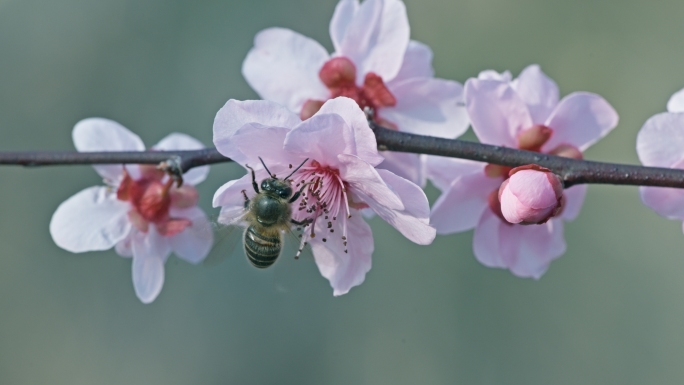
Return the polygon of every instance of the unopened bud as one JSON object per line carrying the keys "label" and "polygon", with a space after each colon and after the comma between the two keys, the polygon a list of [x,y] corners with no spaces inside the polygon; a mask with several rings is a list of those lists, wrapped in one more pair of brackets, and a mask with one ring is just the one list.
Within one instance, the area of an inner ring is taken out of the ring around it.
{"label": "unopened bud", "polygon": [[310,118],[318,112],[325,102],[320,100],[308,99],[304,104],[300,113],[300,120],[306,120]]}
{"label": "unopened bud", "polygon": [[348,85],[354,85],[356,78],[356,69],[354,64],[347,57],[337,57],[331,59],[325,63],[319,72],[319,77],[324,84],[329,88],[335,88]]}
{"label": "unopened bud", "polygon": [[536,125],[522,131],[517,136],[518,142],[518,146],[520,149],[539,152],[541,148],[549,139],[553,133],[552,129],[543,125]]}
{"label": "unopened bud", "polygon": [[504,218],[510,223],[529,224],[543,224],[551,218],[560,214],[564,205],[563,192],[563,184],[560,178],[549,170],[537,165],[527,165],[512,169],[509,178],[502,183],[498,195],[501,206],[501,212]]}
{"label": "unopened bud", "polygon": [[549,154],[555,155],[568,158],[576,159],[580,160],[583,159],[583,155],[581,151],[577,147],[567,144],[561,144],[549,152]]}

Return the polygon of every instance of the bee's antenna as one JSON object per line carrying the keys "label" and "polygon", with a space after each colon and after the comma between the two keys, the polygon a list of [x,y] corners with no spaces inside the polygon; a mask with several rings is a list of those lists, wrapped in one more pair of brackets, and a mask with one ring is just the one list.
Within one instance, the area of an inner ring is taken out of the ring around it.
{"label": "bee's antenna", "polygon": [[272,179],[276,179],[275,175],[272,174],[265,164],[262,158],[260,157],[258,157],[264,167],[268,173],[269,175]]}
{"label": "bee's antenna", "polygon": [[290,174],[286,177],[283,179],[285,180],[289,179],[292,175],[302,167],[309,159],[310,158],[306,158],[295,170],[293,170],[291,174]]}

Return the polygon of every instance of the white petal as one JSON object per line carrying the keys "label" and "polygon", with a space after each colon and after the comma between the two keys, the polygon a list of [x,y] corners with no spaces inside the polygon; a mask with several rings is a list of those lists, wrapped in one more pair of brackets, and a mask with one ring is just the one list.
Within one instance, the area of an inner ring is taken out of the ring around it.
{"label": "white petal", "polygon": [[404,210],[393,210],[379,204],[373,200],[368,200],[367,202],[373,211],[384,220],[394,227],[406,237],[413,242],[418,244],[425,245],[432,243],[436,235],[436,231],[434,227],[430,226],[430,212],[428,200],[421,188],[413,183],[386,170],[379,169],[378,172],[387,185],[399,196],[404,205]]}
{"label": "white petal", "polygon": [[[72,136],[76,149],[80,152],[119,151],[144,151],[145,147],[141,139],[136,135],[118,123],[109,119],[99,118],[89,118],[80,121],[75,125]],[[102,177],[109,181],[116,182],[121,177],[123,170],[123,165],[95,165],[94,168]]]}
{"label": "white petal", "polygon": [[358,0],[342,0],[338,2],[331,20],[329,30],[335,51],[339,52],[348,28],[354,16],[358,10],[359,6]]}
{"label": "white petal", "polygon": [[474,173],[462,175],[453,180],[452,184],[445,190],[432,207],[431,222],[439,234],[447,234],[461,232],[474,228],[485,210],[489,211],[488,197],[491,192],[497,189],[501,182],[501,178],[489,178],[481,171]]}
{"label": "white petal", "polygon": [[464,175],[473,174],[480,174],[484,175],[484,171],[485,163],[462,159],[434,156],[426,156],[426,170],[427,176],[435,186],[443,192],[448,189],[454,180]]}
{"label": "white petal", "polygon": [[242,154],[235,146],[232,142],[233,135],[242,127],[248,125],[253,128],[262,127],[277,127],[292,128],[301,122],[298,116],[284,107],[276,103],[268,101],[239,101],[231,99],[219,110],[215,118],[213,126],[213,141],[218,151],[222,154],[238,162],[242,162],[247,159],[247,155],[255,155],[253,154]]}
{"label": "white petal", "polygon": [[[158,150],[166,151],[185,150],[198,150],[206,148],[200,141],[188,135],[181,133],[171,133],[164,138],[152,148]],[[210,166],[206,166],[196,167],[190,170],[183,175],[183,182],[194,186],[205,180],[209,172]]]}
{"label": "white petal", "polygon": [[356,102],[343,96],[327,101],[321,108],[316,115],[329,114],[336,114],[341,116],[354,133],[356,152],[352,155],[356,155],[374,166],[380,163],[384,160],[378,153],[375,135],[369,126],[365,115]]}
{"label": "white petal", "polygon": [[[363,219],[360,213],[355,210],[347,221],[347,246],[345,247],[340,236],[326,237],[325,243],[320,236],[309,240],[315,260],[321,274],[330,281],[335,296],[346,294],[352,287],[359,285],[364,281],[366,273],[371,269],[371,258],[374,248],[374,243],[370,227]],[[335,234],[342,234],[341,229],[337,227]],[[318,233],[324,233],[328,229],[324,229]],[[339,225],[340,221],[336,221],[335,226]]]}
{"label": "white petal", "polygon": [[569,221],[573,221],[578,216],[584,200],[588,186],[585,184],[581,185],[576,185],[564,190],[564,193],[566,200],[565,206],[561,215],[562,219]]}
{"label": "white petal", "polygon": [[190,220],[192,224],[177,235],[170,237],[171,247],[175,253],[181,258],[191,263],[196,264],[203,260],[208,254],[213,244],[213,229],[211,224],[202,210],[196,206],[191,208],[182,210],[174,209],[170,213],[173,218],[185,218]]}
{"label": "white petal", "polygon": [[391,190],[381,177],[378,171],[373,167],[359,158],[352,155],[342,154],[338,156],[340,163],[339,171],[341,179],[348,184],[350,190],[356,193],[363,194],[364,199],[369,205],[371,201],[392,210],[404,210],[405,206],[399,196]]}
{"label": "white petal", "polygon": [[426,183],[425,162],[425,156],[416,154],[386,151],[381,154],[385,159],[377,168],[387,170],[420,186],[424,187]]}
{"label": "white petal", "polygon": [[684,89],[682,89],[673,94],[669,100],[667,104],[667,112],[684,112]]}
{"label": "white petal", "polygon": [[242,67],[242,72],[250,86],[264,99],[276,102],[299,114],[304,103],[309,99],[326,100],[329,96],[329,92],[319,78],[318,74],[324,63],[328,60],[329,56],[324,47],[314,40],[290,30],[282,28],[269,28],[258,33],[254,42],[254,46],[247,56]]}
{"label": "white petal", "polygon": [[424,135],[451,138],[455,138],[461,135],[467,130],[469,123],[468,113],[463,105],[463,88],[459,83],[447,80],[431,78],[415,78],[391,85],[390,89],[397,100],[397,104],[392,107],[382,108],[377,112],[380,117],[396,124],[401,131]]}
{"label": "white petal", "polygon": [[426,45],[416,41],[410,40],[402,62],[402,65],[397,75],[391,81],[387,83],[387,86],[391,88],[392,84],[416,77],[423,78],[431,78],[434,74],[432,63],[433,54],[430,48]]}
{"label": "white petal", "polygon": [[213,199],[213,207],[221,207],[225,206],[236,207],[244,207],[244,197],[241,192],[244,189],[249,196],[256,193],[253,188],[251,174],[248,173],[240,179],[232,180],[221,186],[215,193]]}
{"label": "white petal", "polygon": [[681,162],[684,158],[684,113],[661,113],[653,116],[646,121],[637,135],[637,143],[636,147],[639,158],[642,164],[648,166],[669,168]]}
{"label": "white petal", "polygon": [[555,82],[543,73],[538,65],[530,65],[524,69],[516,80],[513,86],[527,105],[534,124],[543,124],[549,116],[559,101],[559,92],[558,87]]}
{"label": "white petal", "polygon": [[514,89],[508,83],[499,81],[471,79],[466,82],[465,91],[466,108],[469,114],[473,129],[479,140],[483,143],[517,148],[517,134],[521,131],[531,127],[533,123],[527,107],[525,103]]}
{"label": "white petal", "polygon": [[151,303],[158,296],[162,288],[164,281],[164,264],[170,252],[170,242],[156,231],[156,227],[151,225],[147,234],[136,232],[132,241],[133,258],[132,269],[132,275],[134,288],[137,296],[144,304]]}
{"label": "white petal", "polygon": [[128,203],[117,200],[115,192],[111,192],[105,187],[90,187],[69,198],[58,207],[50,222],[50,232],[55,243],[63,249],[76,253],[88,251],[109,249],[126,237],[131,227],[127,217]]}
{"label": "white petal", "polygon": [[561,144],[570,144],[583,151],[609,133],[618,123],[619,118],[617,113],[609,103],[599,95],[583,92],[575,92],[563,98],[558,104],[547,121],[545,125],[553,129],[553,134],[550,139],[543,147],[544,152],[550,150]]}
{"label": "white petal", "polygon": [[365,76],[368,72],[373,72],[382,77],[384,81],[390,81],[396,76],[401,66],[403,57],[409,41],[410,30],[404,4],[398,0],[366,0],[360,6],[345,30],[345,35],[336,51],[336,56],[344,56],[350,59],[357,67],[357,84],[362,84]]}

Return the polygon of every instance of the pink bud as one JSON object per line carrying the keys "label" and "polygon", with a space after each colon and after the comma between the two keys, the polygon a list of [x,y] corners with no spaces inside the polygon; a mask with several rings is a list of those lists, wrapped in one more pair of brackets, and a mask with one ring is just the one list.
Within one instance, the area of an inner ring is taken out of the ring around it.
{"label": "pink bud", "polygon": [[527,165],[512,169],[509,178],[503,182],[499,190],[499,197],[502,215],[509,223],[530,224],[540,224],[544,223],[561,212],[564,203],[562,182],[560,178],[549,170],[537,165]]}

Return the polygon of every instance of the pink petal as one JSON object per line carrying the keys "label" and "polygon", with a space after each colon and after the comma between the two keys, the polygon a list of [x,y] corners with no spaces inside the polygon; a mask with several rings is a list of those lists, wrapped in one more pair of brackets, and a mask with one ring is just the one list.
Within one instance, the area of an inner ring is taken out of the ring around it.
{"label": "pink petal", "polygon": [[[200,141],[188,135],[181,133],[171,133],[164,138],[152,148],[158,150],[166,151],[183,150],[197,150],[206,148]],[[183,183],[195,186],[205,180],[209,172],[209,166],[203,166],[199,167],[196,167],[190,170],[183,175]]]}
{"label": "pink petal", "polygon": [[609,133],[618,124],[618,115],[611,105],[604,99],[598,95],[584,92],[575,92],[563,98],[549,117],[545,125],[553,129],[553,135],[543,148],[545,152],[561,144],[570,144],[584,151],[597,141]]}
{"label": "pink petal", "polygon": [[[435,186],[443,192],[449,188],[454,180],[462,176],[470,174],[479,174],[484,175],[485,163],[468,160],[436,156],[426,156],[426,170],[427,176]],[[502,182],[499,178],[497,185]]]}
{"label": "pink petal", "polygon": [[514,83],[513,86],[517,92],[527,105],[534,124],[543,124],[552,112],[558,103],[559,99],[559,91],[555,82],[543,73],[538,65],[530,65],[524,69]]}
{"label": "pink petal", "polygon": [[115,248],[116,253],[120,256],[128,258],[128,257],[132,257],[133,253],[132,252],[132,236],[134,231],[132,231],[123,239],[116,243]]}
{"label": "pink petal", "polygon": [[636,147],[639,159],[645,166],[664,167],[668,168],[681,163],[684,158],[684,113],[661,113],[653,116],[646,121],[637,135],[637,143]]}
{"label": "pink petal", "polygon": [[447,234],[465,231],[474,228],[485,210],[489,211],[488,197],[491,192],[498,188],[501,182],[500,178],[489,178],[483,172],[479,172],[460,176],[454,179],[451,185],[445,190],[432,207],[431,223],[436,229],[438,234]]}
{"label": "pink petal", "polygon": [[684,89],[682,89],[673,94],[669,100],[667,104],[667,112],[684,112]]}
{"label": "pink petal", "polygon": [[[354,210],[352,217],[347,220],[347,246],[345,247],[340,237],[327,237],[326,242],[322,242],[322,237],[311,238],[310,243],[316,263],[322,275],[329,280],[336,296],[345,294],[353,287],[361,284],[364,280],[366,273],[371,269],[371,258],[374,248],[374,243],[371,230],[358,211]],[[341,234],[341,229],[337,227],[335,233]],[[336,221],[334,226],[338,226],[341,221]],[[318,233],[323,233],[328,229],[323,229]],[[343,251],[347,248],[347,254]]]}
{"label": "pink petal", "polygon": [[469,114],[474,132],[482,143],[512,147],[517,147],[517,133],[532,126],[532,120],[526,105],[516,91],[505,82],[489,80],[471,79],[466,82],[465,93],[466,108]]}
{"label": "pink petal", "polygon": [[211,224],[202,210],[196,207],[185,209],[172,209],[170,215],[175,218],[184,218],[189,220],[193,223],[184,229],[185,230],[170,238],[171,247],[175,253],[181,258],[191,263],[196,264],[202,261],[208,254],[213,244],[213,229]]}
{"label": "pink petal", "polygon": [[338,157],[340,164],[339,171],[341,179],[347,183],[350,190],[364,197],[366,203],[370,205],[371,203],[384,206],[391,210],[404,210],[405,206],[399,196],[389,188],[382,178],[377,170],[366,162],[353,155],[341,154]]}
{"label": "pink petal", "polygon": [[297,158],[285,152],[284,147],[286,136],[290,131],[289,128],[273,126],[263,126],[256,124],[247,124],[238,130],[230,139],[233,154],[232,159],[244,166],[248,165],[256,169],[262,167],[260,156],[271,172],[276,173],[276,165],[280,165],[284,164],[286,168],[289,162],[296,163],[300,162],[305,158]]}
{"label": "pink petal", "polygon": [[307,99],[328,99],[329,92],[319,79],[318,72],[329,57],[327,50],[316,41],[288,29],[280,28],[269,28],[258,33],[255,38],[254,45],[243,62],[242,71],[243,75],[252,88],[264,99],[273,101],[285,106],[294,112],[299,113]]}
{"label": "pink petal", "polygon": [[482,216],[474,232],[473,247],[476,258],[485,266],[509,269],[516,276],[523,277],[540,278],[548,268],[550,262],[564,253],[566,248],[563,238],[563,225],[561,220],[553,219],[542,225],[533,225],[527,226],[506,224],[488,209]]}
{"label": "pink petal", "polygon": [[655,187],[640,187],[639,190],[642,202],[660,215],[670,219],[684,220],[684,190],[675,188]]}
{"label": "pink petal", "polygon": [[384,220],[394,227],[407,238],[413,242],[422,245],[426,245],[432,243],[436,235],[436,229],[429,224],[430,209],[428,201],[422,189],[413,183],[386,170],[379,169],[378,172],[384,181],[400,198],[404,205],[404,210],[391,210],[384,206],[377,204],[372,200],[367,201],[372,210]]}
{"label": "pink petal", "polygon": [[426,186],[426,177],[424,156],[416,154],[396,152],[387,151],[382,153],[382,154],[385,159],[377,168],[384,169],[389,171],[418,185],[422,187]]}
{"label": "pink petal", "polygon": [[545,208],[556,205],[562,191],[562,186],[557,177],[550,173],[539,171],[526,169],[515,172],[509,179],[508,187],[522,204],[530,208],[539,209]]}
{"label": "pink petal", "polygon": [[132,245],[133,255],[132,274],[134,287],[136,294],[141,301],[146,304],[151,303],[159,294],[162,288],[164,280],[164,264],[171,250],[169,241],[158,234],[154,226],[150,226],[150,231],[146,234],[138,232],[133,238]]}
{"label": "pink petal", "polygon": [[566,201],[562,212],[560,216],[563,219],[567,221],[572,221],[577,218],[578,215],[583,204],[588,186],[583,184],[584,185],[576,185],[571,187],[564,190],[565,199]]}
{"label": "pink petal", "polygon": [[434,74],[432,63],[433,54],[430,48],[425,44],[412,40],[410,40],[403,58],[402,65],[398,73],[387,85],[391,89],[394,84],[412,78],[432,78]]}
{"label": "pink petal", "polygon": [[413,78],[402,82],[393,84],[389,89],[397,99],[397,104],[392,107],[383,108],[378,111],[379,116],[396,124],[400,131],[432,136],[455,138],[461,135],[467,130],[469,123],[467,111],[463,106],[463,88],[459,83],[442,79],[428,78]]}
{"label": "pink petal", "polygon": [[[141,139],[136,135],[118,123],[109,119],[99,118],[89,118],[80,121],[75,125],[72,136],[76,149],[80,152],[115,151],[144,151],[145,147]],[[117,182],[121,176],[123,171],[123,165],[95,165],[94,168],[103,178],[112,182]]]}
{"label": "pink petal", "polygon": [[362,3],[345,29],[344,37],[340,36],[335,40],[339,40],[335,55],[348,57],[357,66],[357,84],[362,84],[364,78],[367,73],[372,72],[382,77],[384,81],[390,81],[396,76],[401,66],[403,57],[409,41],[410,30],[404,4],[398,0],[367,0]]}
{"label": "pink petal", "polygon": [[212,203],[213,207],[223,207],[227,206],[234,207],[244,207],[244,198],[241,192],[243,189],[250,196],[255,193],[251,181],[251,174],[248,173],[241,178],[240,179],[232,180],[222,185],[214,194]]}
{"label": "pink petal", "polygon": [[236,149],[231,140],[232,136],[242,127],[246,125],[253,127],[275,127],[292,128],[301,122],[298,116],[284,107],[269,101],[239,101],[231,99],[219,110],[215,118],[213,126],[213,141],[218,151],[225,156],[239,158],[234,160],[238,161],[246,159],[246,156]]}
{"label": "pink petal", "polygon": [[358,156],[374,166],[382,162],[384,158],[378,154],[375,136],[369,126],[365,115],[356,102],[351,99],[344,97],[339,97],[328,101],[320,109],[317,114],[337,114],[343,118],[348,126],[353,131],[354,135],[356,150],[353,154]]}
{"label": "pink petal", "polygon": [[484,70],[479,73],[477,79],[482,80],[493,80],[508,83],[512,82],[512,77],[511,72],[507,70],[501,73],[494,70]]}
{"label": "pink petal", "polygon": [[338,2],[331,20],[329,30],[334,49],[339,52],[349,26],[358,10],[359,6],[358,0],[342,0]]}
{"label": "pink petal", "polygon": [[302,159],[308,158],[315,160],[324,165],[328,165],[333,166],[337,165],[337,155],[342,154],[356,154],[356,144],[354,140],[354,134],[340,115],[334,114],[318,114],[303,122],[287,134],[287,136],[284,140],[284,148],[287,152],[298,156]]}
{"label": "pink petal", "polygon": [[128,203],[117,200],[116,195],[107,188],[98,186],[85,189],[68,199],[59,206],[53,215],[50,224],[50,232],[53,239],[58,246],[68,251],[76,253],[98,250],[105,250],[112,247],[127,236],[131,229],[127,214],[129,207]]}
{"label": "pink petal", "polygon": [[488,208],[483,210],[481,215],[478,219],[473,236],[473,251],[477,260],[485,266],[495,268],[506,268],[507,266],[500,251],[500,227],[506,224]]}

